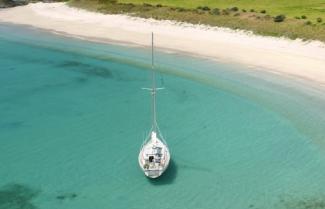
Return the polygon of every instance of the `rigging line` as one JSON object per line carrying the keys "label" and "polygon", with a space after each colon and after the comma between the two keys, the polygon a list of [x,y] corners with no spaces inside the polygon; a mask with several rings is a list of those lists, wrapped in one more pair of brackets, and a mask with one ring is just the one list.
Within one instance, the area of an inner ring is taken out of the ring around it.
{"label": "rigging line", "polygon": [[152,41],[151,45],[152,63],[152,118],[153,131],[156,132],[157,130],[156,112],[156,79],[154,64],[154,35],[152,31]]}

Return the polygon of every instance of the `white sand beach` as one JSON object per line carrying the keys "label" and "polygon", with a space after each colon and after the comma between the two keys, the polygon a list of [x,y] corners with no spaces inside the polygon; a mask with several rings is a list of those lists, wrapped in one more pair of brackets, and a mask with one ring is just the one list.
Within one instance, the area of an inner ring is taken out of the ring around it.
{"label": "white sand beach", "polygon": [[50,30],[58,33],[95,40],[123,42],[144,46],[150,46],[150,33],[155,32],[155,41],[156,47],[171,50],[180,51],[193,54],[216,59],[222,62],[229,62],[248,66],[260,70],[265,70],[286,76],[296,79],[310,81],[318,85],[325,86],[325,44],[317,41],[304,42],[300,40],[291,40],[284,38],[265,37],[252,34],[248,32],[231,30],[223,28],[213,27],[168,21],[161,21],[131,17],[126,15],[106,15],[87,11],[70,7],[63,3],[35,3],[24,6],[0,10],[0,22],[29,25],[38,28]]}

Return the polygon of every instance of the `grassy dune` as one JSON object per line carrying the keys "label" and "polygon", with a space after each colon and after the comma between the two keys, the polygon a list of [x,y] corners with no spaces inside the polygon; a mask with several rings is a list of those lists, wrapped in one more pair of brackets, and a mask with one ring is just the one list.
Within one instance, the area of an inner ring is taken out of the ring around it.
{"label": "grassy dune", "polygon": [[[321,12],[325,7],[325,1],[315,0],[306,1],[294,0],[288,0],[284,1],[276,0],[272,1],[268,0],[244,0],[240,1],[230,0],[157,0],[117,0],[70,0],[69,4],[73,6],[104,13],[117,14],[126,13],[130,15],[146,18],[152,18],[166,20],[173,20],[198,24],[202,24],[225,27],[236,29],[250,30],[257,34],[272,36],[284,36],[293,39],[299,38],[307,40],[320,40],[325,42],[325,12]],[[309,7],[306,5],[314,5]],[[280,17],[275,17],[281,15]]]}
{"label": "grassy dune", "polygon": [[303,15],[307,16],[310,20],[316,20],[316,18],[321,17],[325,19],[325,0],[119,0],[119,2],[124,3],[130,3],[139,4],[146,3],[155,4],[159,4],[177,7],[193,8],[197,8],[199,6],[207,6],[211,8],[226,8],[237,7],[241,9],[246,9],[248,12],[251,8],[257,11],[266,10],[268,14],[273,15],[284,14],[289,17],[301,16]]}

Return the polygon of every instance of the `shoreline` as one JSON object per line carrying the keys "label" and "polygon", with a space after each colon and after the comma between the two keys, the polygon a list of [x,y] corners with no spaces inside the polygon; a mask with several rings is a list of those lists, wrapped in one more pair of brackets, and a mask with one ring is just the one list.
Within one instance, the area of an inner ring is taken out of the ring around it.
{"label": "shoreline", "polygon": [[147,47],[151,44],[149,37],[152,30],[155,34],[155,44],[160,50],[179,53],[203,58],[212,59],[219,62],[243,65],[252,69],[283,75],[290,78],[316,83],[320,86],[325,87],[325,44],[321,42],[317,41],[304,42],[300,40],[291,40],[283,38],[279,38],[259,36],[243,31],[235,31],[230,29],[213,27],[168,21],[162,21],[132,17],[124,15],[107,15],[74,8],[68,6],[64,3],[37,3],[24,6],[0,10],[0,22],[21,25],[30,26],[52,32],[56,34],[90,41],[133,46]]}

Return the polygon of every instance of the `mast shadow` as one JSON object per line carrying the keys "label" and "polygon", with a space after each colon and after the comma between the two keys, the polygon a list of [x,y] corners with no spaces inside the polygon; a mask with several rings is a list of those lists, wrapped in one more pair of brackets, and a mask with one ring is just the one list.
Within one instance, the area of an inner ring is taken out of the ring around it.
{"label": "mast shadow", "polygon": [[167,169],[161,176],[155,179],[149,178],[147,178],[150,183],[154,185],[165,185],[172,184],[176,178],[177,176],[178,167],[176,163],[171,159],[171,160]]}

